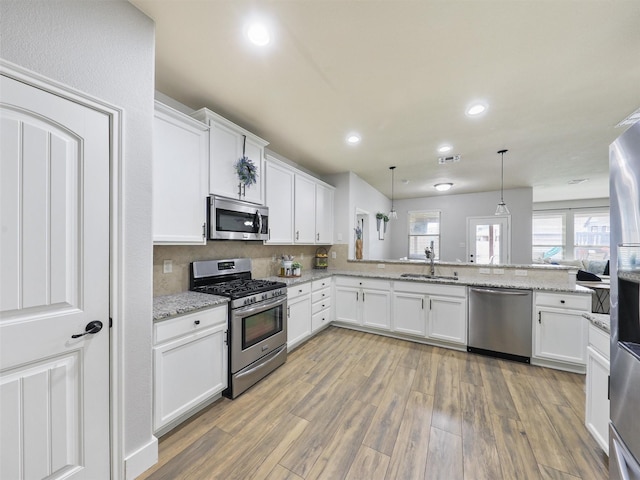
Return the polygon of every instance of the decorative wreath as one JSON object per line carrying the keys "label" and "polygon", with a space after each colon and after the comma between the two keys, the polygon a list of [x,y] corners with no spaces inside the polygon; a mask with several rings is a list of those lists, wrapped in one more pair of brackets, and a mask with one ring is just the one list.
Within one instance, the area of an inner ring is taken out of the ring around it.
{"label": "decorative wreath", "polygon": [[257,168],[251,159],[245,156],[244,156],[235,163],[236,172],[240,182],[246,186],[254,185],[257,181]]}

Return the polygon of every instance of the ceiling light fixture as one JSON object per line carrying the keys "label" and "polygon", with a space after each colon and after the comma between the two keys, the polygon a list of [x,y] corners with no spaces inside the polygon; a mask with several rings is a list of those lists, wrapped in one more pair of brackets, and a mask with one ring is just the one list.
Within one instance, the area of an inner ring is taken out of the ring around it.
{"label": "ceiling light fixture", "polygon": [[442,145],[442,146],[438,148],[438,152],[441,153],[446,153],[452,150],[452,146],[448,145]]}
{"label": "ceiling light fixture", "polygon": [[346,140],[348,144],[354,145],[360,142],[361,141],[361,137],[357,134],[351,134],[347,136]]}
{"label": "ceiling light fixture", "polygon": [[588,181],[588,179],[573,179],[567,182],[569,183],[567,184],[571,185],[575,185],[584,183]]}
{"label": "ceiling light fixture", "polygon": [[394,171],[396,167],[397,166],[392,166],[388,168],[391,170],[392,177],[391,186],[391,208],[388,215],[389,218],[394,220],[397,219],[397,213],[394,207]]}
{"label": "ceiling light fixture", "polygon": [[270,37],[269,32],[265,25],[259,22],[255,22],[249,26],[247,31],[247,35],[249,39],[254,45],[261,46],[266,46],[270,41]]}
{"label": "ceiling light fixture", "polygon": [[509,150],[504,149],[499,151],[496,153],[501,154],[501,197],[500,201],[497,206],[495,213],[495,215],[509,215],[510,211],[505,203],[503,198],[504,176],[504,154]]}
{"label": "ceiling light fixture", "polygon": [[486,111],[487,107],[486,105],[481,103],[477,103],[469,107],[466,111],[467,116],[476,116],[481,114]]}
{"label": "ceiling light fixture", "polygon": [[439,183],[434,185],[434,188],[439,191],[448,191],[453,185],[453,183]]}

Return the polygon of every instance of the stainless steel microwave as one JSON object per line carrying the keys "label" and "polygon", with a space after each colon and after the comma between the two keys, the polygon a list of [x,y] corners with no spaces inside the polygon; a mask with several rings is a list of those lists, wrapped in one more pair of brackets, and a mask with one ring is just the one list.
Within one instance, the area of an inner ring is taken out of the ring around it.
{"label": "stainless steel microwave", "polygon": [[214,240],[268,240],[268,222],[269,212],[268,207],[238,200],[215,196],[209,196],[208,201],[209,223],[209,239]]}

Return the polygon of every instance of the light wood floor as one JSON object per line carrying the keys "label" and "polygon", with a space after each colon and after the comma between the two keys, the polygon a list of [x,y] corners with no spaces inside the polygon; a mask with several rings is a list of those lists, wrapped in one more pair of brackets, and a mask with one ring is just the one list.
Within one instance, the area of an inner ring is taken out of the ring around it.
{"label": "light wood floor", "polygon": [[338,328],[330,327],[290,354],[286,364],[234,401],[220,400],[161,439],[159,463],[141,477],[151,479],[331,479],[368,480],[457,479],[564,479],[607,479],[608,460],[584,427],[584,376],[546,369]]}

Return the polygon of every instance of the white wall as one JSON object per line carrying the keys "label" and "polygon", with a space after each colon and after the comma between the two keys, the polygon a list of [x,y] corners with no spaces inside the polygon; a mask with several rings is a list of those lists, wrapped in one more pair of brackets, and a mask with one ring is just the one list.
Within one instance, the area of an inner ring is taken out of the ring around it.
{"label": "white wall", "polygon": [[376,228],[375,213],[380,212],[388,213],[391,206],[390,200],[380,192],[374,188],[353,172],[349,172],[324,177],[326,181],[336,187],[334,202],[334,231],[335,243],[342,243],[349,244],[349,258],[355,258],[354,243],[355,245],[356,210],[369,213],[369,230],[363,233],[365,248],[364,259],[372,259],[389,258],[391,250],[391,243],[389,237],[389,228],[385,240],[379,240]]}
{"label": "white wall", "polygon": [[124,317],[120,319],[126,342],[118,347],[123,349],[125,361],[124,396],[125,411],[124,454],[128,456],[153,442],[151,417],[152,397],[151,329],[152,324],[151,156],[154,79],[154,23],[125,0],[95,1],[9,1],[1,0],[0,5],[0,54],[2,58],[72,87],[123,109],[123,151],[124,169],[122,173],[126,202],[123,213],[126,227],[124,233],[125,254]]}
{"label": "white wall", "polygon": [[[398,200],[394,201],[399,220],[393,222],[390,231],[391,245],[390,258],[397,259],[408,255],[408,212],[415,210],[441,210],[441,260],[450,262],[461,261],[466,262],[466,247],[467,241],[466,226],[468,217],[493,216],[500,197],[500,191],[453,195],[446,195],[414,199]],[[530,264],[532,247],[532,188],[527,188],[504,190],[504,198],[511,213],[512,238],[511,263],[518,264]]]}

